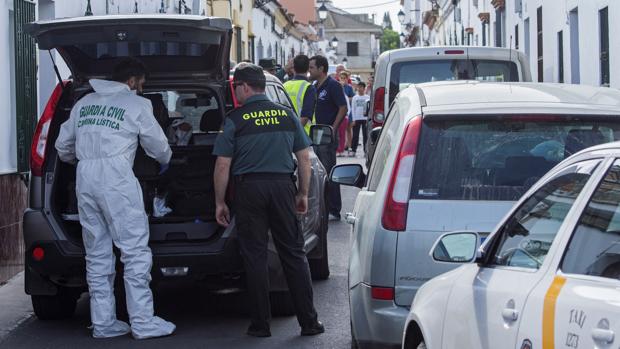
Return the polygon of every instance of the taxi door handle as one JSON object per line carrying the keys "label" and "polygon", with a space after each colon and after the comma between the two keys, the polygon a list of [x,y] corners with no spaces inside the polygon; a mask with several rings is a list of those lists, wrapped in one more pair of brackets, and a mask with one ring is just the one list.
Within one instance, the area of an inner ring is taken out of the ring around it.
{"label": "taxi door handle", "polygon": [[506,308],[502,310],[502,317],[508,322],[513,322],[517,320],[519,316],[519,312],[517,310],[510,308]]}
{"label": "taxi door handle", "polygon": [[607,344],[611,344],[614,340],[614,333],[612,330],[599,328],[596,328],[592,330],[592,337],[594,341],[601,342]]}

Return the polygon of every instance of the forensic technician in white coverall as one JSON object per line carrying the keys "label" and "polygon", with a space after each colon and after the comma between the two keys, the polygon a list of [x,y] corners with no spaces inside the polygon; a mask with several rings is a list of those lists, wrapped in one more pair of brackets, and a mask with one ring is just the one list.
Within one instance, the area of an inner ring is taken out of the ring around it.
{"label": "forensic technician in white coverall", "polygon": [[[134,338],[141,339],[170,335],[175,331],[175,325],[154,315],[153,298],[149,284],[151,279],[152,255],[148,246],[149,234],[148,218],[145,212],[141,187],[132,170],[134,159],[139,141],[147,154],[161,163],[162,173],[167,169],[172,154],[166,137],[153,115],[151,101],[136,95],[136,90],[141,92],[146,72],[145,66],[136,59],[126,58],[113,69],[112,81],[91,79],[90,84],[95,92],[84,97],[76,103],[67,121],[63,123],[55,146],[62,162],[77,163],[76,186],[79,215],[86,254],[87,281],[89,288],[93,337],[100,338],[120,336],[131,332]],[[115,259],[113,252],[113,243],[121,252],[121,260],[124,265],[124,277],[127,305],[131,326],[116,318],[114,293]]]}

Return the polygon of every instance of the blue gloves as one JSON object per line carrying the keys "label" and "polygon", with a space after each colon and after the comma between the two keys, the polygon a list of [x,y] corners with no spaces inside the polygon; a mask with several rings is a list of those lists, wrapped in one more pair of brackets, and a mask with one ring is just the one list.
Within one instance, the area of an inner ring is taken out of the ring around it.
{"label": "blue gloves", "polygon": [[165,163],[167,164],[160,164],[160,170],[158,174],[159,175],[161,175],[165,173],[169,168],[169,163]]}

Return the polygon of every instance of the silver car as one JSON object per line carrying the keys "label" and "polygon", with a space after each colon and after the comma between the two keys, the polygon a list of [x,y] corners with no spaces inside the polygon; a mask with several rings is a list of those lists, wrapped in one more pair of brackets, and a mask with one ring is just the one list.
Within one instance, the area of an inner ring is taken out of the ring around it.
{"label": "silver car", "polygon": [[438,237],[447,232],[468,230],[476,233],[484,240],[518,199],[549,170],[567,157],[587,147],[620,139],[620,90],[569,85],[520,83],[491,83],[472,81],[426,83],[409,87],[396,97],[380,135],[367,178],[360,165],[339,165],[332,170],[331,181],[361,187],[353,212],[346,219],[353,224],[348,283],[353,344],[363,348],[400,347],[404,323],[416,291],[428,280],[456,267],[459,263],[445,263],[434,260],[428,253]]}

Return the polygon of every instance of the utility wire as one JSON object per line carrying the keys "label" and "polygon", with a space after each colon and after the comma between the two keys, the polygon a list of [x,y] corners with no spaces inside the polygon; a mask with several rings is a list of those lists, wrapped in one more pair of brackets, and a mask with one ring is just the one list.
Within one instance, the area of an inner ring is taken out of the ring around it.
{"label": "utility wire", "polygon": [[399,0],[394,0],[390,1],[387,1],[382,3],[371,5],[360,6],[354,7],[341,8],[339,9],[345,10],[349,10],[366,8],[382,6],[388,4],[399,2],[401,1]]}

